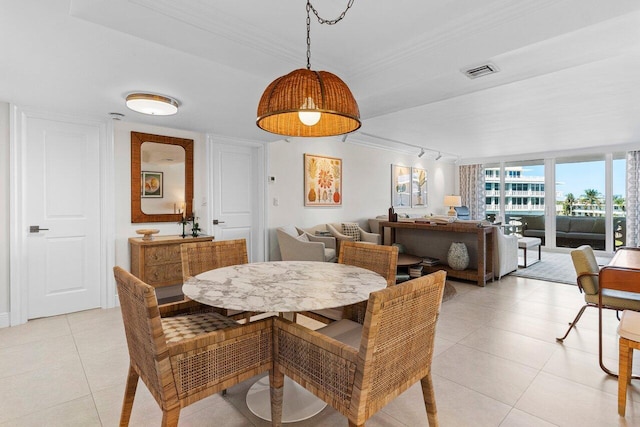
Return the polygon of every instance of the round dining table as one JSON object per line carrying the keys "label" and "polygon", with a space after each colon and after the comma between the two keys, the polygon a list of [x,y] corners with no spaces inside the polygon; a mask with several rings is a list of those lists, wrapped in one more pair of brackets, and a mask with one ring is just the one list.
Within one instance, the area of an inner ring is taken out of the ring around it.
{"label": "round dining table", "polygon": [[[255,312],[267,312],[290,313],[340,307],[367,300],[371,292],[383,289],[387,286],[386,280],[380,275],[372,271],[359,267],[336,263],[304,261],[276,261],[244,264],[225,267],[208,271],[187,279],[182,288],[184,295],[201,303],[222,308]],[[286,376],[283,401],[283,422],[295,422],[310,418],[320,412],[327,405]],[[249,410],[262,419],[271,420],[268,375],[252,385],[246,399]]]}

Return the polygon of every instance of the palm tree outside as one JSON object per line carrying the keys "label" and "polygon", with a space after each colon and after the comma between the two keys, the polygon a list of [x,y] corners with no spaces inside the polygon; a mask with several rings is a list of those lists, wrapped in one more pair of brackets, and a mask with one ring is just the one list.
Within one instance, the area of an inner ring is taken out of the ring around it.
{"label": "palm tree outside", "polygon": [[574,215],[573,209],[575,202],[576,204],[576,199],[573,193],[568,193],[563,204],[563,214],[569,216]]}
{"label": "palm tree outside", "polygon": [[[601,201],[601,194],[595,189],[586,189],[581,197],[581,202],[585,204],[585,207],[592,211],[594,207],[600,208],[602,204]],[[593,217],[593,211],[588,215]]]}

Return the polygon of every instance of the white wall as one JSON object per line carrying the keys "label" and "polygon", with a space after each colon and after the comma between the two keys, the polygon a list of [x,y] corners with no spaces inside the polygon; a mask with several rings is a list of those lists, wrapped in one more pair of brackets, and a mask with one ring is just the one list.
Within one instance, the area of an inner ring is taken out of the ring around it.
{"label": "white wall", "polygon": [[9,291],[10,287],[9,270],[9,222],[10,210],[9,212],[10,191],[9,180],[10,176],[9,171],[9,103],[0,102],[0,206],[4,206],[0,211],[0,327],[8,326],[8,318],[10,295]]}
{"label": "white wall", "polygon": [[[281,141],[269,144],[268,175],[276,177],[276,182],[268,185],[268,224],[270,239],[269,259],[280,259],[274,228],[288,223],[304,227],[335,221],[358,221],[365,225],[367,218],[388,213],[391,195],[391,164],[424,167],[428,173],[428,206],[423,209],[397,209],[398,212],[443,214],[447,210],[442,205],[444,194],[454,192],[456,167],[452,164],[420,159],[416,157],[342,142],[336,139],[298,139],[291,143]],[[114,145],[114,205],[112,211],[114,218],[114,232],[115,264],[129,270],[129,255],[128,238],[136,235],[135,230],[141,228],[158,228],[161,234],[179,234],[182,228],[176,223],[131,223],[130,204],[130,131],[194,139],[194,207],[207,234],[211,233],[211,220],[205,207],[207,188],[205,135],[199,133],[121,121],[114,121],[113,125]],[[303,153],[337,157],[343,159],[343,205],[339,207],[321,207],[305,208],[303,202]],[[9,262],[9,104],[0,102],[0,198],[3,206],[0,210],[0,327],[7,326],[10,299]],[[273,206],[273,198],[279,198],[279,206]]]}
{"label": "white wall", "polygon": [[[427,169],[428,203],[426,208],[414,209],[402,209],[396,208],[396,212],[415,214],[446,214],[447,209],[442,204],[444,195],[455,192],[455,172],[457,168],[454,164],[419,158],[415,155],[409,155],[357,145],[334,138],[322,139],[295,139],[291,142],[281,141],[271,143],[269,147],[269,175],[275,177],[275,183],[268,184],[268,223],[270,240],[269,259],[276,260],[280,258],[275,228],[284,225],[291,224],[301,227],[309,227],[326,222],[355,221],[368,228],[367,219],[382,215],[386,215],[391,204],[391,165],[396,164]],[[342,158],[342,191],[343,201],[341,207],[304,207],[304,189],[303,159],[304,153]],[[274,206],[274,199],[278,199],[278,206]]]}

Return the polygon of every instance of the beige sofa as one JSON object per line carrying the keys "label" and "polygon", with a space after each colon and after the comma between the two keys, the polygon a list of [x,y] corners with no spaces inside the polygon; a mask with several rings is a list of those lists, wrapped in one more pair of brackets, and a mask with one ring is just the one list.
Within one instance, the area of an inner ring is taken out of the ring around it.
{"label": "beige sofa", "polygon": [[286,226],[277,228],[277,236],[282,260],[287,261],[306,261],[335,262],[337,258],[336,243],[336,238],[329,236],[317,236],[293,226]]}

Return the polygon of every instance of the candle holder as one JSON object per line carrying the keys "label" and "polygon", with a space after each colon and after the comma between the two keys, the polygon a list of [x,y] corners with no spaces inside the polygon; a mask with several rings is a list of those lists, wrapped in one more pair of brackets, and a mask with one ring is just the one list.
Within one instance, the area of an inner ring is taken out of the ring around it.
{"label": "candle holder", "polygon": [[186,224],[190,223],[188,219],[183,217],[183,219],[177,224],[182,225],[182,232],[181,237],[183,238],[187,237],[186,231],[185,228]]}

